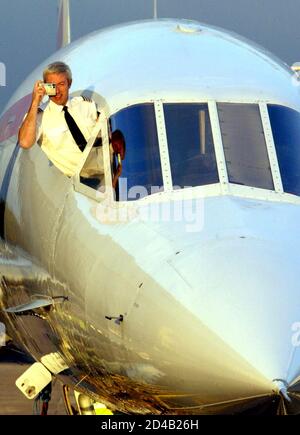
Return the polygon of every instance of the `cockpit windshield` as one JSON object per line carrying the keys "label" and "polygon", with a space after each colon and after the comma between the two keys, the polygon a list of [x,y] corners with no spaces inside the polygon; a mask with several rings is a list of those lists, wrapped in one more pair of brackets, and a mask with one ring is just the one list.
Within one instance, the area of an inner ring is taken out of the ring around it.
{"label": "cockpit windshield", "polygon": [[208,104],[164,104],[164,112],[169,151],[172,179],[174,188],[179,188],[199,186],[211,184],[219,182],[214,146],[208,108]]}
{"label": "cockpit windshield", "polygon": [[218,103],[217,106],[223,145],[228,174],[228,179],[230,183],[238,184],[272,190],[274,189],[270,164],[259,108],[257,104]]}
{"label": "cockpit windshield", "polygon": [[[163,174],[166,181],[172,179],[173,189],[210,185],[220,183],[217,161],[222,171],[227,168],[228,183],[269,190],[275,190],[272,171],[277,171],[277,164],[270,129],[271,125],[284,192],[300,195],[300,149],[299,145],[300,129],[300,113],[292,109],[277,105],[268,104],[270,122],[261,116],[261,110],[265,111],[265,104],[262,108],[258,103],[237,103],[221,102],[216,104],[219,125],[216,118],[212,128],[210,117],[211,108],[208,103],[163,103],[163,117],[158,117],[159,132],[157,128],[155,103],[136,104],[121,110],[109,118],[109,133],[111,172],[111,182],[106,169],[104,178],[102,142],[97,140],[80,174],[82,183],[97,190],[103,191],[112,185],[115,199],[119,201],[127,201],[136,200],[164,190]],[[216,156],[214,136],[222,139],[218,144],[218,160]],[[265,131],[269,131],[268,137],[265,136]],[[281,188],[276,183],[276,190]],[[170,189],[170,183],[165,185]]]}
{"label": "cockpit windshield", "polygon": [[118,162],[119,157],[115,155],[113,163],[113,173],[117,172],[118,164],[120,174],[116,188],[116,199],[124,201],[129,200],[135,200],[159,191],[163,190],[163,183],[157,131],[155,116],[154,105],[149,103],[137,105],[121,110],[110,118],[110,124],[113,136],[116,131],[123,133],[125,144],[125,149],[123,153],[122,160]]}
{"label": "cockpit windshield", "polygon": [[277,105],[268,105],[269,114],[273,135],[282,181],[284,191],[291,194],[300,195],[300,113],[290,108]]}

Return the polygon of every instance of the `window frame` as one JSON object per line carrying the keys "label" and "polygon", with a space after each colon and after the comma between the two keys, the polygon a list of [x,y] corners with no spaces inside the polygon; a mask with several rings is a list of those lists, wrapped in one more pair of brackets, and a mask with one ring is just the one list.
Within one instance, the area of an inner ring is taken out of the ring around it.
{"label": "window frame", "polygon": [[[75,191],[83,194],[86,196],[99,202],[105,200],[109,199],[113,202],[112,176],[111,172],[110,153],[109,135],[108,124],[108,119],[104,113],[101,113],[96,123],[91,136],[83,152],[82,161],[73,177],[73,183]],[[103,193],[90,187],[86,185],[80,181],[80,174],[90,153],[94,143],[99,133],[102,139],[103,162],[105,186],[108,186]]]}
{"label": "window frame", "polygon": [[[177,102],[165,101],[161,101],[161,113],[160,113],[162,128],[163,135],[162,142],[161,159],[165,160],[165,169],[167,169],[167,175],[169,181],[168,188],[174,192],[173,184],[171,163],[169,154],[169,150],[167,138],[167,128],[165,120],[164,111],[164,104],[176,104],[187,105],[191,104],[196,105],[203,105],[207,107],[209,118],[210,127],[212,135],[214,151],[215,151],[215,155],[217,170],[219,181],[214,183],[203,184],[196,186],[186,187],[180,190],[185,190],[192,189],[207,188],[210,186],[219,186],[221,178],[220,177],[219,167],[217,162],[218,158],[215,145],[215,137],[211,120],[211,115],[209,103],[208,101],[183,101]],[[166,148],[167,152],[164,152],[164,148]]]}
{"label": "window frame", "polygon": [[[211,102],[211,107],[212,119],[215,118],[214,128],[216,135],[216,141],[215,146],[219,147],[219,161],[217,161],[218,169],[220,166],[220,171],[224,173],[221,189],[223,194],[227,194],[262,200],[279,201],[285,201],[289,199],[293,202],[298,202],[297,197],[292,198],[288,198],[288,194],[283,191],[277,156],[267,107],[270,102],[261,101],[239,100],[220,100]],[[244,104],[253,104],[258,106],[259,108],[265,139],[274,187],[274,191],[253,186],[240,185],[229,182],[223,143],[219,118],[217,108],[217,103]]]}
{"label": "window frame", "polygon": [[[218,102],[216,104],[218,115],[228,180],[229,186],[244,186],[250,188],[255,188],[271,192],[275,191],[274,178],[271,166],[270,155],[266,138],[265,129],[262,121],[261,106],[257,103]],[[254,167],[260,164],[264,165],[258,169]],[[246,131],[239,131],[244,126]],[[250,118],[251,128],[248,121],[249,117]],[[241,111],[243,115],[239,118]],[[232,137],[233,142],[229,141]]]}
{"label": "window frame", "polygon": [[[276,102],[268,102],[266,105],[266,112],[268,116],[271,134],[272,134],[272,141],[273,139],[275,153],[277,154],[277,149],[279,150],[280,147],[276,147],[275,139],[273,133],[270,115],[269,114],[269,108],[272,106],[277,106],[278,108],[285,109],[295,112],[299,115],[300,115],[300,107],[295,108],[295,107],[288,106],[288,105]],[[284,190],[284,185],[283,181],[284,177],[281,177],[281,171],[279,162],[279,158],[278,161],[278,170],[281,182],[282,190],[283,194],[287,197],[298,198],[299,201],[300,197],[300,194],[289,192]]]}
{"label": "window frame", "polygon": [[[117,109],[117,110],[110,114],[108,122],[111,126],[111,118],[118,114],[119,112],[138,106],[143,106],[148,105],[152,106],[154,115],[153,119],[156,125],[156,129],[157,141],[158,148],[160,161],[160,167],[162,178],[162,185],[163,189],[151,194],[142,197],[134,200],[119,200],[114,202],[121,204],[130,204],[130,203],[134,204],[138,201],[146,201],[154,196],[158,196],[165,193],[165,181],[163,171],[164,166],[162,160],[161,146],[160,139],[160,133],[162,133],[158,124],[157,108],[156,101],[151,100],[151,101],[144,100],[137,102],[132,102],[132,104]],[[167,160],[164,161],[167,162]]]}
{"label": "window frame", "polygon": [[[82,163],[73,178],[74,190],[79,192],[98,202],[108,198],[113,202],[119,205],[154,202],[188,197],[230,195],[262,200],[300,203],[300,197],[283,191],[281,178],[275,145],[268,112],[267,104],[281,104],[273,101],[255,101],[247,99],[225,100],[184,98],[165,98],[154,100],[142,99],[138,101],[133,101],[124,107],[119,107],[107,116],[102,112],[85,149]],[[154,107],[162,174],[164,187],[164,191],[152,194],[134,201],[115,201],[112,186],[112,179],[109,149],[109,142],[108,119],[120,111],[132,106],[152,103]],[[199,186],[178,190],[173,190],[172,175],[171,170],[163,104],[207,104],[210,120],[215,151],[219,182],[214,184]],[[217,107],[217,103],[246,104],[258,105],[260,113],[271,170],[274,187],[272,190],[229,183],[221,131]],[[105,184],[108,188],[103,194],[80,182],[80,173],[99,131],[101,130],[103,151]]]}

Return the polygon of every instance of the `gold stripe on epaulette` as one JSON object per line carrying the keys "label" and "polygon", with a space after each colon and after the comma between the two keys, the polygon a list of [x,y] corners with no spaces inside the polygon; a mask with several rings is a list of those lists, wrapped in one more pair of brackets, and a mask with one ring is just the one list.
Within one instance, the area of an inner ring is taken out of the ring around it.
{"label": "gold stripe on epaulette", "polygon": [[82,96],[83,100],[88,102],[92,102],[93,101],[89,98],[83,95]]}

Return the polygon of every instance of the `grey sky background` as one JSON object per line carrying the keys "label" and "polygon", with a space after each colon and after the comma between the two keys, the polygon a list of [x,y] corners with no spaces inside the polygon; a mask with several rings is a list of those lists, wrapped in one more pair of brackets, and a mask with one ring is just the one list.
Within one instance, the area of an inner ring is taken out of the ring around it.
{"label": "grey sky background", "polygon": [[[219,26],[236,32],[264,46],[289,64],[300,60],[300,0],[158,0],[158,16],[194,19],[205,23]],[[0,114],[15,89],[19,86],[28,74],[40,63],[56,50],[57,10],[57,0],[0,0],[0,62],[4,63],[6,71],[6,86],[0,86]],[[71,18],[71,35],[73,40],[93,31],[108,26],[120,23],[153,17],[153,0],[70,0]]]}

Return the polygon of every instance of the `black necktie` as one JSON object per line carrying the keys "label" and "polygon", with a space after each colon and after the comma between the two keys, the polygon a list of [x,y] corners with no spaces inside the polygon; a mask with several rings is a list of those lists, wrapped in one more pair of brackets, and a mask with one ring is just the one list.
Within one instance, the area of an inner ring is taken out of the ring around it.
{"label": "black necktie", "polygon": [[68,111],[68,107],[64,105],[63,109],[65,117],[66,122],[73,137],[76,143],[81,151],[84,151],[87,142],[78,126],[75,121],[74,119]]}

